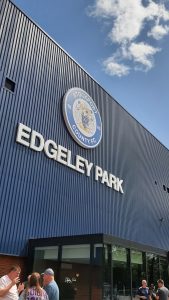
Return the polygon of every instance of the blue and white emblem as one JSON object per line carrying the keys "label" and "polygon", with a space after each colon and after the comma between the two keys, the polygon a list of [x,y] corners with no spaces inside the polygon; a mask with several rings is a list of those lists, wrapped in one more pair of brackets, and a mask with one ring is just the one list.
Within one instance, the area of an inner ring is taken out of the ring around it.
{"label": "blue and white emblem", "polygon": [[98,110],[94,102],[90,96],[83,90],[75,87],[68,90],[64,97],[63,102],[63,113],[65,122],[70,133],[76,142],[81,146],[85,148],[94,148],[100,143],[102,136],[102,127],[101,118]]}

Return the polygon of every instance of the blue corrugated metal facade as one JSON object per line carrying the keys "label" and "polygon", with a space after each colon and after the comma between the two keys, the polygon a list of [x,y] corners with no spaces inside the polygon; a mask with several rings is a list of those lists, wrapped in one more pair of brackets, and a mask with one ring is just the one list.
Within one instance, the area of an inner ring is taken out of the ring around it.
{"label": "blue corrugated metal facade", "polygon": [[[8,0],[1,0],[1,27],[0,88],[0,135],[1,139],[0,150],[0,241],[0,253],[16,255],[26,255],[28,238],[37,238],[102,233],[107,234],[169,251],[169,194],[169,151],[127,112],[96,82],[49,37],[36,25]],[[75,142],[67,130],[62,113],[62,103],[65,93],[72,87],[79,87],[88,93],[96,104],[101,116],[103,133],[101,143],[95,149],[84,149]],[[70,150],[73,157],[79,155],[96,165],[124,180],[123,184],[124,194],[118,192],[95,180],[93,169],[90,176],[84,175],[45,156],[44,152],[36,152],[16,142],[16,134],[18,123],[22,123],[42,134],[45,139],[50,139]],[[4,87],[6,77],[15,82],[15,89],[14,94]]]}

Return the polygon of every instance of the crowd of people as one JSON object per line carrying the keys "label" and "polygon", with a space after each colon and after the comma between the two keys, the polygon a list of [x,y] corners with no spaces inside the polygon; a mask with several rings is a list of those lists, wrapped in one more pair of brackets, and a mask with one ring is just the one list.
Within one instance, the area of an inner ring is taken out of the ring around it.
{"label": "crowd of people", "polygon": [[13,265],[10,270],[8,274],[1,277],[0,280],[0,300],[30,300],[34,299],[39,300],[59,300],[59,289],[57,284],[55,280],[54,279],[54,271],[50,268],[47,269],[41,274],[34,272],[28,276],[28,280],[27,280],[26,284],[20,283],[20,277],[21,268],[17,265]]}
{"label": "crowd of people", "polygon": [[147,285],[147,281],[144,279],[143,281],[142,279],[142,284],[139,288],[136,295],[138,299],[149,300],[169,300],[169,291],[164,285],[164,281],[161,279],[157,280],[158,288],[156,292],[155,287],[153,283],[152,283],[149,288]]}
{"label": "crowd of people", "polygon": [[[20,276],[21,268],[17,265],[13,265],[10,270],[8,274],[1,277],[0,280],[0,300],[30,300],[34,299],[39,300],[59,300],[59,289],[57,284],[54,278],[54,271],[50,268],[47,269],[41,274],[34,272],[28,276],[27,284],[20,284]],[[164,281],[161,279],[157,280],[158,288],[156,292],[154,284],[151,284],[149,288],[147,285],[147,281],[144,279],[141,286],[138,290],[136,296],[138,299],[149,300],[169,300],[169,291],[164,285]]]}

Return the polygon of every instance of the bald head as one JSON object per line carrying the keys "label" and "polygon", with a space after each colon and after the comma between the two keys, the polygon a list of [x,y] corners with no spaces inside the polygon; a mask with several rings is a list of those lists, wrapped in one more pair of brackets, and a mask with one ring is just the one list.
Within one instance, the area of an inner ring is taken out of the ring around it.
{"label": "bald head", "polygon": [[147,282],[144,278],[144,280],[142,280],[142,286],[145,287],[147,286]]}

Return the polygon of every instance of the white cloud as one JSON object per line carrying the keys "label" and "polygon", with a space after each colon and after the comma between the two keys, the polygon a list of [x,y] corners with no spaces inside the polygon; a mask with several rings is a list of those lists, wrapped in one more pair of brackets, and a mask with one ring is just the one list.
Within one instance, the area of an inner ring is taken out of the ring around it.
{"label": "white cloud", "polygon": [[114,56],[110,57],[103,62],[103,65],[106,73],[112,76],[116,75],[116,76],[120,77],[126,75],[128,75],[130,70],[131,69],[127,66],[123,64],[117,63],[118,62],[114,61],[114,57],[112,57]]}
{"label": "white cloud", "polygon": [[129,48],[129,54],[133,57],[134,61],[143,65],[147,68],[145,69],[148,70],[152,68],[153,66],[153,55],[161,50],[157,48],[156,48],[142,42],[140,43],[132,43]]}
{"label": "white cloud", "polygon": [[[126,64],[126,59],[130,60],[130,63],[133,62],[133,68],[135,69],[134,63],[139,63],[145,66],[145,70],[150,70],[153,66],[153,56],[160,50],[144,42],[144,36],[141,35],[143,28],[146,32],[148,22],[149,33],[148,31],[147,36],[157,40],[162,38],[169,33],[169,25],[164,23],[169,22],[169,12],[164,5],[165,4],[157,3],[152,0],[147,0],[147,4],[145,7],[142,0],[95,0],[95,5],[90,6],[89,15],[94,17],[98,17],[103,20],[108,19],[112,27],[107,34],[113,44],[118,44],[118,49],[110,60],[110,58],[104,61],[104,67],[107,62],[105,70],[108,74],[120,76],[128,74],[129,70]],[[119,60],[119,50],[121,53],[121,57]],[[138,37],[141,42],[137,42]],[[162,25],[158,24],[162,21]]]}
{"label": "white cloud", "polygon": [[162,20],[165,21],[169,21],[169,11],[167,10],[163,4],[158,4],[151,0],[149,0],[149,4],[145,11],[145,17],[149,19],[157,18]]}
{"label": "white cloud", "polygon": [[147,35],[150,37],[152,37],[157,40],[159,40],[163,38],[163,37],[169,33],[169,26],[165,25],[166,26],[159,25],[155,25]]}
{"label": "white cloud", "polygon": [[117,42],[120,43],[125,40],[131,40],[139,35],[140,31],[142,27],[145,14],[144,10],[145,10],[141,3],[141,0],[126,0],[128,1],[120,0],[96,0],[95,2],[95,6],[91,9],[90,14],[92,16],[104,18],[112,18],[112,23],[114,23],[114,26],[112,28],[111,33],[110,31],[109,36],[113,42]]}
{"label": "white cloud", "polygon": [[95,4],[92,8],[91,6],[89,14],[91,16],[103,18],[112,18],[112,23],[114,24],[109,34],[109,36],[113,42],[121,43],[125,40],[129,41],[134,39],[134,38],[138,37],[141,31],[144,26],[144,23],[146,19],[150,20],[161,19],[165,21],[169,21],[169,11],[167,11],[164,5],[155,3],[151,0],[149,0],[149,4],[145,7],[143,5],[141,0],[126,0],[128,1],[120,0],[95,0]]}
{"label": "white cloud", "polygon": [[91,6],[88,7],[88,13],[90,16],[106,18],[114,15],[115,11],[115,6],[117,1],[107,0],[95,0],[95,5]]}

